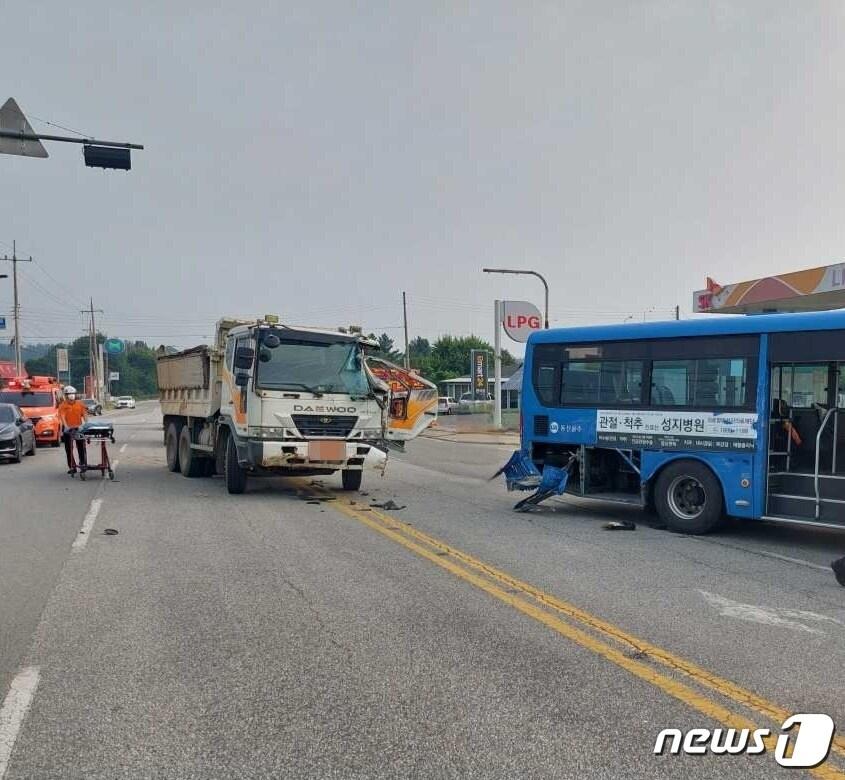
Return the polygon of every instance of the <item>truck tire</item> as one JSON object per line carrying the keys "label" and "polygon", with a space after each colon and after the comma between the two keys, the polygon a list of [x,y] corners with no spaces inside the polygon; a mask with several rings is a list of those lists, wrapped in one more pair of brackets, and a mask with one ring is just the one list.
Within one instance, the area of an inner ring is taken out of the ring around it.
{"label": "truck tire", "polygon": [[342,482],[343,490],[348,491],[356,491],[360,489],[362,481],[363,471],[359,470],[344,469],[342,472]]}
{"label": "truck tire", "polygon": [[189,478],[195,478],[203,475],[203,462],[191,448],[190,426],[187,425],[182,427],[179,437],[179,464],[182,475]]}
{"label": "truck tire", "polygon": [[233,435],[229,435],[226,440],[225,461],[225,475],[227,491],[231,494],[241,494],[245,491],[247,480],[247,471],[239,465],[237,457],[237,450]]}
{"label": "truck tire", "polygon": [[179,428],[175,422],[170,422],[166,428],[165,437],[165,441],[166,459],[168,470],[175,473],[180,470],[179,453]]}
{"label": "truck tire", "polygon": [[654,497],[656,508],[660,517],[671,531],[693,535],[706,534],[718,526],[723,516],[723,494],[720,483],[711,470],[704,464],[694,460],[679,460],[668,465],[659,475],[655,486]]}

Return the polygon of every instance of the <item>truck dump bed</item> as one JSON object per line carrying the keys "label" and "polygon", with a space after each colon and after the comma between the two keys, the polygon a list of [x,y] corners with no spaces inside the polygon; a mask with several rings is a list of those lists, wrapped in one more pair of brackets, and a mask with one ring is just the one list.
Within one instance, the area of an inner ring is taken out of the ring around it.
{"label": "truck dump bed", "polygon": [[157,360],[157,377],[162,411],[164,415],[177,415],[208,418],[218,411],[220,406],[220,381],[217,372],[218,358],[214,348],[204,345],[176,353],[159,356]]}

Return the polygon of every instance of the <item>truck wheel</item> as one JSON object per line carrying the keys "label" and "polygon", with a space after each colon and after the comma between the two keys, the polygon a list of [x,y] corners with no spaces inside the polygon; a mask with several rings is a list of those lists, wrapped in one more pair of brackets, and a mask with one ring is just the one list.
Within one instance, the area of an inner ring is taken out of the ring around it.
{"label": "truck wheel", "polygon": [[361,470],[354,470],[346,469],[342,471],[342,485],[344,490],[349,491],[356,491],[360,489],[362,481],[363,471]]}
{"label": "truck wheel", "polygon": [[167,467],[172,472],[176,472],[180,470],[179,453],[179,430],[175,422],[170,422],[167,427],[165,435],[165,443]]}
{"label": "truck wheel", "polygon": [[241,494],[245,491],[247,480],[247,471],[238,464],[236,444],[232,435],[228,435],[226,443],[225,460],[225,475],[227,491],[231,494]]}
{"label": "truck wheel", "polygon": [[695,535],[708,533],[718,525],[723,516],[723,495],[720,483],[711,470],[702,463],[691,460],[682,460],[669,464],[660,474],[655,485],[654,498],[657,512],[669,529],[675,532]]}
{"label": "truck wheel", "polygon": [[191,448],[190,426],[184,425],[179,435],[179,444],[178,448],[179,456],[179,464],[182,475],[189,478],[194,478],[202,475],[203,466],[202,459],[197,456]]}

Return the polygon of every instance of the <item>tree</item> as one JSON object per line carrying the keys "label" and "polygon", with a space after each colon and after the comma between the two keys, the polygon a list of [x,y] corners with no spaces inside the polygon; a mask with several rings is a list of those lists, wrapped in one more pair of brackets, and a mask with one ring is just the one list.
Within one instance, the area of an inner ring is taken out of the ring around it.
{"label": "tree", "polygon": [[[492,356],[493,348],[489,343],[475,336],[465,336],[459,337],[448,335],[439,338],[430,347],[427,354],[416,355],[414,349],[409,345],[412,366],[418,369],[423,376],[431,381],[438,383],[444,380],[471,373],[471,353],[472,349],[488,351]],[[507,350],[502,350],[502,365],[512,365],[517,361]],[[428,341],[422,340],[427,346]]]}
{"label": "tree", "polygon": [[403,353],[395,349],[394,342],[392,338],[387,333],[383,333],[377,337],[380,347],[380,356],[387,360],[394,362],[401,362],[403,357]]}

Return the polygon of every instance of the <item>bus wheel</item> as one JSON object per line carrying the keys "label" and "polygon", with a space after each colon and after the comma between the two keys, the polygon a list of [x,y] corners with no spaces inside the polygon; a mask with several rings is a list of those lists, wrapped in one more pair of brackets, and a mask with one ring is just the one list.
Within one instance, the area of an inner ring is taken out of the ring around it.
{"label": "bus wheel", "polygon": [[356,491],[360,489],[362,481],[363,471],[361,470],[355,470],[345,469],[341,471],[342,481],[342,486],[345,491]]}
{"label": "bus wheel", "polygon": [[670,530],[680,533],[693,534],[704,534],[710,532],[720,523],[723,513],[723,495],[719,481],[708,467],[699,462],[691,460],[681,460],[670,464],[660,473],[655,486],[654,496],[657,512]]}

